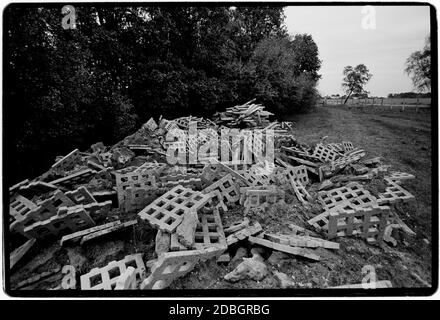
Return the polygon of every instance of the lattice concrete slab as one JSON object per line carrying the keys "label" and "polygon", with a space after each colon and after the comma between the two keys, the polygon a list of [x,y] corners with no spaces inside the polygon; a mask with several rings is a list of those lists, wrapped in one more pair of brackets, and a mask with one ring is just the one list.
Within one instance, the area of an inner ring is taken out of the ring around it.
{"label": "lattice concrete slab", "polygon": [[384,193],[381,193],[377,196],[379,196],[378,203],[383,204],[392,204],[400,202],[406,202],[414,200],[415,198],[414,196],[402,187],[395,182],[389,180],[389,184]]}
{"label": "lattice concrete slab", "polygon": [[313,153],[313,157],[314,156],[318,158],[322,161],[325,162],[334,161],[339,155],[339,154],[331,149],[324,146],[323,144],[319,143],[318,143],[315,148]]}
{"label": "lattice concrete slab", "polygon": [[310,225],[314,226],[317,230],[327,228],[328,224],[328,217],[332,211],[334,211],[339,208],[346,210],[357,210],[358,208],[375,206],[379,203],[374,199],[377,199],[373,197],[373,201],[370,202],[366,201],[355,201],[356,203],[352,202],[354,201],[345,200],[341,202],[320,214],[307,221]]}
{"label": "lattice concrete slab", "polygon": [[147,189],[156,187],[156,178],[155,176],[144,171],[133,171],[121,170],[115,172],[116,182],[116,188],[118,196],[119,208],[123,209],[124,205],[124,201],[125,191],[127,188],[138,189]]}
{"label": "lattice concrete slab", "polygon": [[81,290],[113,290],[116,286],[120,276],[125,273],[128,268],[131,267],[135,268],[136,281],[140,281],[144,279],[146,271],[144,263],[142,259],[142,254],[127,255],[125,258],[119,261],[112,261],[107,266],[100,268],[94,268],[88,273],[80,277],[81,283]]}
{"label": "lattice concrete slab", "polygon": [[[10,230],[21,233],[26,235],[23,229],[39,221],[43,221],[57,215],[58,209],[62,206],[73,206],[74,204],[61,190],[57,190],[52,197],[41,202],[35,207],[30,211],[29,211],[21,218],[13,222],[10,226]],[[26,205],[30,205],[29,203]]]}
{"label": "lattice concrete slab", "polygon": [[79,171],[59,179],[49,182],[54,185],[59,185],[68,188],[72,185],[88,183],[93,177],[97,172],[95,170],[89,169],[86,169]]}
{"label": "lattice concrete slab", "polygon": [[212,247],[201,250],[193,250],[165,253],[158,258],[158,260],[152,268],[150,276],[142,282],[141,289],[163,289],[169,286],[176,279],[184,276],[193,270],[196,264],[219,256],[224,252],[225,248]]}
{"label": "lattice concrete slab", "polygon": [[48,237],[57,237],[91,227],[95,225],[94,221],[84,209],[79,209],[77,210],[71,210],[64,213],[58,214],[48,219],[43,221],[39,221],[29,226],[24,228],[24,232],[27,236],[38,239],[42,239]]}
{"label": "lattice concrete slab", "polygon": [[83,186],[82,186],[77,189],[73,191],[70,191],[65,193],[67,197],[71,199],[76,205],[83,204],[97,203],[96,199],[95,199],[89,191]]}
{"label": "lattice concrete slab", "polygon": [[28,213],[37,209],[37,205],[33,202],[26,198],[18,194],[17,194],[11,199],[10,206],[10,210],[9,214],[16,220],[23,220],[24,218]]}
{"label": "lattice concrete slab", "polygon": [[244,213],[246,214],[249,210],[253,208],[257,208],[263,206],[269,206],[279,202],[284,202],[285,194],[283,190],[272,188],[273,189],[253,190],[246,190],[243,204],[245,208]]}
{"label": "lattice concrete slab", "polygon": [[151,187],[143,189],[129,187],[125,190],[124,194],[122,204],[123,202],[123,207],[121,208],[125,213],[134,212],[141,210],[156,199],[161,195],[165,193],[165,192],[169,190],[165,188]]}
{"label": "lattice concrete slab", "polygon": [[289,166],[285,169],[288,179],[287,181],[289,181],[291,177],[292,179],[300,181],[303,185],[307,185],[309,182],[306,166],[302,165],[298,166]]}
{"label": "lattice concrete slab", "polygon": [[346,153],[349,152],[353,151],[355,149],[352,143],[348,141],[343,141],[342,143],[344,150]]}
{"label": "lattice concrete slab", "polygon": [[227,174],[227,175],[212,184],[206,188],[202,191],[204,194],[208,194],[212,191],[218,190],[221,194],[225,200],[225,202],[230,204],[234,203],[238,201],[240,197],[239,191],[237,187],[232,179],[232,175],[231,174]]}
{"label": "lattice concrete slab", "polygon": [[339,153],[340,153],[345,151],[343,146],[342,143],[329,143],[325,146],[330,149],[331,149],[336,152]]}
{"label": "lattice concrete slab", "polygon": [[310,195],[302,184],[299,180],[295,180],[291,178],[290,181],[292,188],[299,201],[304,205],[307,205],[309,200],[311,200],[312,199]]}
{"label": "lattice concrete slab", "polygon": [[390,208],[386,206],[377,206],[371,207],[358,208],[355,210],[347,210],[342,208],[338,208],[331,212],[329,216],[328,231],[328,237],[331,238],[354,235],[358,235],[366,239],[370,243],[377,243],[381,242],[390,212]]}
{"label": "lattice concrete slab", "polygon": [[205,194],[180,186],[176,186],[176,187],[155,200],[138,214],[141,219],[146,220],[153,226],[164,231],[171,233],[173,233],[182,220],[182,215],[189,210],[198,210],[206,204],[211,198],[210,194]]}
{"label": "lattice concrete slab", "polygon": [[215,208],[210,212],[199,212],[198,217],[199,220],[197,225],[196,230],[194,237],[194,249],[202,249],[213,246],[222,248],[226,249],[227,246],[222,224],[218,210]]}
{"label": "lattice concrete slab", "polygon": [[326,211],[345,201],[352,203],[358,206],[365,206],[375,204],[378,200],[373,196],[371,195],[369,191],[365,189],[359,184],[355,182],[351,182],[345,186],[327,191],[319,192],[318,195],[318,200],[323,206]]}

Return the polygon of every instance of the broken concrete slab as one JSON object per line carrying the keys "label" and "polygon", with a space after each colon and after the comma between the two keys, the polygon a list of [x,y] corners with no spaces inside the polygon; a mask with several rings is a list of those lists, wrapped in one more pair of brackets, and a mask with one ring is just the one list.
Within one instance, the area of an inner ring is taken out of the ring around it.
{"label": "broken concrete slab", "polygon": [[390,281],[386,280],[382,280],[382,281],[371,282],[358,284],[352,284],[344,285],[333,287],[329,287],[329,289],[377,289],[388,288],[392,288],[392,284]]}
{"label": "broken concrete slab", "polygon": [[250,221],[249,220],[246,216],[242,221],[235,223],[224,229],[224,232],[226,236],[241,230],[249,226]]}
{"label": "broken concrete slab", "polygon": [[112,226],[108,228],[102,229],[96,232],[90,233],[81,238],[80,244],[82,245],[85,243],[98,238],[106,235],[110,233],[112,233],[137,224],[137,220],[132,220],[124,222],[118,225]]}
{"label": "broken concrete slab", "polygon": [[243,240],[247,238],[252,235],[255,235],[259,233],[263,230],[261,226],[258,222],[255,222],[254,224],[236,232],[229,235],[226,239],[227,245],[229,246],[241,240]]}
{"label": "broken concrete slab", "polygon": [[276,250],[288,253],[295,255],[302,256],[308,258],[312,260],[319,261],[320,257],[312,251],[304,248],[298,247],[293,247],[289,245],[285,245],[269,241],[269,240],[264,239],[251,236],[250,237],[249,235],[248,240],[252,243],[260,245]]}
{"label": "broken concrete slab", "polygon": [[157,255],[158,256],[169,251],[170,250],[171,242],[171,236],[170,234],[159,229],[157,232],[155,240],[155,251]]}
{"label": "broken concrete slab", "polygon": [[125,272],[129,266],[135,267],[136,273],[136,279],[142,280],[145,276],[146,269],[141,254],[135,254],[133,255],[127,255],[124,259],[117,261],[111,261],[107,266],[100,268],[93,268],[89,273],[85,274],[80,277],[81,281],[81,290],[113,290],[116,286],[119,276]]}
{"label": "broken concrete slab", "polygon": [[328,241],[323,239],[306,236],[288,235],[282,234],[278,234],[264,233],[264,237],[271,241],[286,245],[297,247],[304,247],[313,248],[322,247],[327,249],[331,249],[338,250],[340,246],[339,247],[339,243]]}
{"label": "broken concrete slab", "polygon": [[169,286],[174,280],[183,276],[192,271],[196,264],[219,256],[223,253],[224,249],[216,247],[210,247],[202,250],[191,250],[175,252],[169,252],[162,254],[152,268],[150,276],[142,282],[141,289],[163,289]]}
{"label": "broken concrete slab", "polygon": [[10,255],[10,269],[12,269],[23,257],[28,251],[32,248],[36,241],[36,239],[31,239],[29,240],[21,246],[13,251]]}
{"label": "broken concrete slab", "polygon": [[98,231],[116,226],[121,224],[121,221],[117,220],[106,224],[100,225],[87,229],[63,236],[60,241],[60,245],[62,246],[72,244],[78,242],[85,236]]}
{"label": "broken concrete slab", "polygon": [[185,247],[192,248],[194,244],[195,238],[196,229],[199,222],[197,211],[193,210],[186,211],[183,216],[183,219],[179,226],[177,227],[176,232],[179,242],[185,246]]}

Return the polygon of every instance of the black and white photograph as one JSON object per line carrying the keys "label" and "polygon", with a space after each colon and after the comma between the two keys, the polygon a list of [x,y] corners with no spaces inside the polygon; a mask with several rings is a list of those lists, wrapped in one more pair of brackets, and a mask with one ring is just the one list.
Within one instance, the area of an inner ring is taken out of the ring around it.
{"label": "black and white photograph", "polygon": [[[432,295],[438,288],[438,225],[437,12],[430,3],[394,3],[188,2],[134,2],[9,3],[2,12],[2,78],[3,290],[11,297],[109,297],[266,296],[275,297],[360,295],[367,296]],[[264,313],[262,305],[253,305],[242,312]]]}

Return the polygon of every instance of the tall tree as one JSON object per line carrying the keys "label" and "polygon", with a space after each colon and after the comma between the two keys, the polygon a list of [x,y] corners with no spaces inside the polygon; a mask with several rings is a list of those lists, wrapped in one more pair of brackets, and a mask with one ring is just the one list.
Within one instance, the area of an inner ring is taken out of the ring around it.
{"label": "tall tree", "polygon": [[415,87],[419,92],[426,91],[431,91],[431,45],[430,36],[428,36],[425,41],[425,45],[423,50],[413,52],[407,60],[406,65],[405,72],[410,76]]}
{"label": "tall tree", "polygon": [[93,6],[76,6],[76,29],[63,29],[60,24],[63,17],[60,6],[26,8],[10,5],[4,11],[4,99],[8,155],[13,159],[10,163],[15,180],[36,176],[53,163],[56,156],[68,153],[74,148],[84,150],[97,140],[109,144],[122,138],[151,117],[163,116],[170,118],[188,115],[209,116],[215,111],[257,97],[274,111],[287,110],[287,105],[293,110],[313,105],[313,98],[320,65],[316,44],[309,35],[298,35],[291,39],[287,38],[282,7],[252,6],[238,5],[234,7],[219,6],[213,7],[190,6],[140,7],[123,6],[111,8],[97,4]]}
{"label": "tall tree", "polygon": [[347,96],[344,102],[344,104],[346,103],[352,93],[358,95],[365,94],[369,94],[364,88],[367,82],[371,79],[372,75],[364,64],[359,64],[354,68],[351,66],[346,66],[343,71],[344,76],[342,86],[345,90]]}

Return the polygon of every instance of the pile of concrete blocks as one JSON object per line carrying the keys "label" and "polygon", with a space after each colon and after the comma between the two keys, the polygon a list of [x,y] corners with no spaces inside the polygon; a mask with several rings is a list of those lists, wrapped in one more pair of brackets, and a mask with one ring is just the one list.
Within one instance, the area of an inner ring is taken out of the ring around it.
{"label": "pile of concrete blocks", "polygon": [[[189,116],[171,120],[150,118],[139,131],[108,148],[99,141],[84,152],[75,149],[66,155],[58,157],[46,173],[32,180],[27,179],[10,187],[9,230],[19,239],[10,258],[10,266],[17,270],[19,260],[29,258],[35,243],[44,247],[52,241],[59,241],[62,247],[89,247],[120,237],[136,242],[143,233],[150,233],[155,242],[146,268],[143,260],[144,252],[126,252],[126,259],[98,266],[81,276],[81,290],[95,290],[162,289],[170,286],[175,279],[188,275],[199,263],[218,258],[219,263],[227,264],[231,260],[230,253],[238,246],[259,248],[286,253],[294,257],[316,263],[320,262],[319,250],[339,250],[339,237],[358,236],[373,244],[381,243],[384,238],[393,243],[390,231],[394,228],[410,229],[393,211],[393,204],[414,200],[414,196],[402,185],[415,176],[401,172],[392,172],[379,156],[363,160],[367,153],[349,141],[325,143],[324,139],[311,146],[300,142],[292,133],[293,122],[268,122],[269,113],[261,106],[251,101],[218,114],[212,120]],[[288,211],[291,206],[295,211],[295,218],[302,220],[303,227],[294,226],[292,234],[277,231],[263,223],[272,210]],[[374,195],[367,190],[368,181],[384,178],[386,189]],[[171,163],[168,158],[170,149],[185,153],[184,163]],[[256,161],[257,157],[273,149],[275,161]],[[269,131],[273,132],[273,147],[259,143],[267,141]],[[256,129],[252,147],[249,143],[249,129]],[[200,129],[194,135],[190,131],[193,123]],[[75,288],[69,281],[60,288]],[[318,214],[310,209],[323,208]],[[189,163],[189,158],[194,158],[197,163]],[[229,136],[223,137],[221,132],[229,132]],[[247,126],[245,130],[234,127]],[[322,239],[323,234],[329,239]]]}

